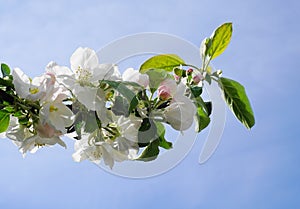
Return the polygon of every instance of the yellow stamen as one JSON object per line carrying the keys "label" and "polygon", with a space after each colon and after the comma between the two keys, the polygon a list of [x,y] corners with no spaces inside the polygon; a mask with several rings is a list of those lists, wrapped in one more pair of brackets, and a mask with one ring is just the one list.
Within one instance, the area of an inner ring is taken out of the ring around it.
{"label": "yellow stamen", "polygon": [[37,94],[39,91],[39,89],[37,88],[30,88],[29,91],[31,94]]}
{"label": "yellow stamen", "polygon": [[49,110],[51,112],[57,111],[59,109],[54,106],[55,105],[50,105]]}

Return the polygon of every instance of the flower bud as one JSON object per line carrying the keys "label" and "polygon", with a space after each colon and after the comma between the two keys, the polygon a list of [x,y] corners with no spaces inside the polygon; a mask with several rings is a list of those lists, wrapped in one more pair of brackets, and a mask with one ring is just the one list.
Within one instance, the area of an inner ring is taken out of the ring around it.
{"label": "flower bud", "polygon": [[198,85],[197,84],[202,80],[203,80],[203,76],[200,74],[198,74],[194,76],[193,79],[194,84]]}
{"label": "flower bud", "polygon": [[192,74],[193,70],[194,69],[190,68],[187,70],[187,74],[190,75]]}
{"label": "flower bud", "polygon": [[170,88],[166,87],[168,86],[163,85],[159,87],[158,90],[158,95],[161,100],[167,100],[171,98],[172,97]]}
{"label": "flower bud", "polygon": [[163,81],[162,81],[159,87],[158,88],[158,95],[161,100],[167,100],[173,97],[176,92],[177,88],[177,86],[176,82],[172,79],[167,79]]}

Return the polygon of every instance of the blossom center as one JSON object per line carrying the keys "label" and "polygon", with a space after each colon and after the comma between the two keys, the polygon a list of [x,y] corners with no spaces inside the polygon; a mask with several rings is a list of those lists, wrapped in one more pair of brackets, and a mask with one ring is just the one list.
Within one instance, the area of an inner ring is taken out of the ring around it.
{"label": "blossom center", "polygon": [[92,76],[92,74],[88,69],[84,69],[79,66],[77,70],[76,69],[76,73],[78,77],[79,84],[83,86],[88,85],[90,84],[90,80]]}
{"label": "blossom center", "polygon": [[50,105],[49,110],[51,112],[57,111],[59,109],[53,105]]}
{"label": "blossom center", "polygon": [[30,88],[29,91],[31,94],[37,94],[39,91],[39,89],[37,88]]}

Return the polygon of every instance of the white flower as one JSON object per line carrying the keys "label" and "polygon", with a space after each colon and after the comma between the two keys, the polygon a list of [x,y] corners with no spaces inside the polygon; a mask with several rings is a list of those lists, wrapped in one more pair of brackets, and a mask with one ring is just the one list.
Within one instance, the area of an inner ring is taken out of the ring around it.
{"label": "white flower", "polygon": [[176,92],[169,106],[165,108],[164,115],[166,122],[168,122],[174,129],[182,131],[187,129],[192,125],[196,112],[196,108],[192,101],[188,98],[189,97],[184,96],[185,86],[181,83],[180,83],[177,88]]}
{"label": "white flower", "polygon": [[149,78],[147,74],[142,74],[137,70],[132,69],[134,68],[127,68],[122,75],[123,82],[124,81],[134,82],[137,83],[146,88],[149,84]]}
{"label": "white flower", "polygon": [[25,156],[26,152],[29,151],[32,153],[36,152],[38,149],[44,146],[49,146],[53,145],[58,144],[64,147],[66,147],[65,143],[58,137],[62,134],[60,132],[56,130],[48,124],[39,124],[35,126],[35,130],[37,131],[37,134],[32,134],[27,127],[21,125],[17,123],[17,118],[13,117],[11,117],[10,125],[6,133],[6,136],[13,141],[13,143],[17,145],[18,146],[21,153]]}
{"label": "white flower", "polygon": [[49,91],[49,83],[51,79],[49,76],[45,75],[38,77],[33,78],[35,79],[30,79],[28,76],[23,73],[23,71],[16,67],[12,73],[13,79],[13,83],[15,87],[16,93],[22,98],[28,99],[33,101],[42,100],[46,95],[46,91]]}
{"label": "white flower", "polygon": [[47,123],[51,124],[55,129],[60,131],[60,132],[65,134],[66,130],[65,128],[70,126],[73,124],[74,120],[74,115],[72,111],[63,103],[63,100],[67,98],[67,95],[60,92],[56,92],[58,93],[54,96],[54,100],[50,100],[45,102],[40,110],[40,120],[42,124]]}
{"label": "white flower", "polygon": [[111,80],[115,80],[120,79],[120,74],[116,65],[112,64],[99,64],[97,56],[94,50],[86,48],[79,47],[72,55],[70,59],[71,66],[72,72],[73,72],[71,76],[64,76],[63,82],[65,86],[71,90],[81,104],[82,103],[88,110],[99,110],[103,105],[104,99],[100,95],[98,86],[100,81],[104,79]]}
{"label": "white flower", "polygon": [[142,120],[133,116],[126,118],[123,116],[119,116],[121,117],[116,118],[116,124],[109,126],[115,131],[117,136],[115,138],[111,139],[106,136],[106,133],[104,133],[99,130],[95,131],[89,135],[84,135],[82,139],[75,142],[75,152],[73,156],[74,161],[79,162],[88,159],[93,162],[99,164],[103,158],[105,164],[112,168],[115,161],[120,162],[127,160],[133,160],[137,158],[139,149],[137,143],[138,130],[141,124]]}

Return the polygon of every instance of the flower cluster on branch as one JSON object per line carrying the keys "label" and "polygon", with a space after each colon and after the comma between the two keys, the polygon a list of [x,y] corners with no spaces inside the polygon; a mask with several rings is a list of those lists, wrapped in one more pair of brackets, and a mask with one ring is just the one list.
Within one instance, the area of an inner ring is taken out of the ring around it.
{"label": "flower cluster on branch", "polygon": [[61,136],[65,135],[75,139],[73,160],[79,162],[87,159],[98,164],[102,159],[111,169],[115,162],[121,162],[127,160],[135,160],[148,161],[156,159],[161,148],[172,149],[172,143],[165,139],[166,125],[177,131],[183,131],[189,129],[195,120],[195,131],[199,132],[209,126],[212,109],[212,101],[205,101],[201,98],[204,83],[217,82],[224,95],[225,100],[235,115],[248,129],[254,125],[254,116],[243,86],[237,82],[221,76],[222,72],[218,70],[213,73],[209,62],[224,51],[231,39],[232,27],[231,23],[225,23],[215,30],[211,37],[204,40],[201,45],[200,52],[203,62],[200,68],[187,63],[177,55],[171,54],[156,55],[145,61],[138,70],[129,67],[121,74],[116,64],[99,63],[95,50],[79,47],[72,55],[70,59],[70,67],[61,66],[54,62],[50,62],[45,69],[45,73],[39,77],[31,78],[18,68],[14,68],[12,72],[7,64],[1,64],[2,77],[0,81],[0,133],[11,140],[25,157],[26,152],[35,152],[40,148],[57,144],[67,147]]}

